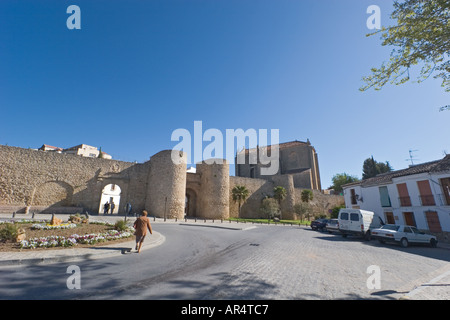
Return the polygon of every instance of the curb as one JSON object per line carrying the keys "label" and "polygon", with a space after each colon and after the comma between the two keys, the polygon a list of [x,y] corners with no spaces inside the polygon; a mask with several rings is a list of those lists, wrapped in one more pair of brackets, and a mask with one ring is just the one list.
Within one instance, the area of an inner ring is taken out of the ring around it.
{"label": "curb", "polygon": [[206,227],[224,229],[233,230],[248,230],[256,228],[256,226],[241,227],[235,226],[225,226],[221,225],[205,224],[195,223],[197,224],[187,223],[179,223],[179,225],[184,226],[185,226]]}

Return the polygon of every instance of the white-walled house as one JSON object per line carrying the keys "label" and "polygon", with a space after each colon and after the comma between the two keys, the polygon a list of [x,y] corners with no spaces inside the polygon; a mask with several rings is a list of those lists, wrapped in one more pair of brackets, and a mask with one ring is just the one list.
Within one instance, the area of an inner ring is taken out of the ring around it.
{"label": "white-walled house", "polygon": [[345,203],[347,208],[358,208],[375,212],[385,223],[413,225],[422,230],[426,230],[438,236],[440,240],[450,241],[450,154],[442,159],[413,166],[406,169],[394,171],[343,186]]}

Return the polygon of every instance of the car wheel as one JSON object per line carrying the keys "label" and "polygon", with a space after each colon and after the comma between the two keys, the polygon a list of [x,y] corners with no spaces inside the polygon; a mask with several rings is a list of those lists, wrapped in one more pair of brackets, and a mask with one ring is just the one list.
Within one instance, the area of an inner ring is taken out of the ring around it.
{"label": "car wheel", "polygon": [[408,247],[409,243],[407,239],[406,238],[402,238],[400,241],[401,246],[405,248]]}
{"label": "car wheel", "polygon": [[430,245],[432,248],[436,248],[437,246],[437,241],[435,239],[431,239],[430,241]]}

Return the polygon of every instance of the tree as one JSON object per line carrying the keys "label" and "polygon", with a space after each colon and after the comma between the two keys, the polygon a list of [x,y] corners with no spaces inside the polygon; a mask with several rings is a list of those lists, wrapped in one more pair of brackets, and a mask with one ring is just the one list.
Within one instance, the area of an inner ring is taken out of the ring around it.
{"label": "tree", "polygon": [[281,186],[278,186],[274,188],[274,197],[278,202],[278,203],[281,207],[281,202],[284,198],[285,199],[287,193],[285,188]]}
{"label": "tree", "polygon": [[331,211],[330,218],[333,219],[337,219],[338,217],[338,216],[340,209],[345,208],[347,207],[344,205],[339,205],[341,206],[336,206],[331,209]]}
{"label": "tree", "polygon": [[308,203],[309,201],[313,199],[313,195],[312,191],[308,189],[303,189],[305,190],[302,190],[301,194],[301,198],[302,202]]}
{"label": "tree", "polygon": [[332,179],[333,185],[329,187],[335,191],[335,192],[340,193],[343,191],[342,186],[346,184],[359,181],[357,177],[349,175],[345,173],[341,173],[333,176]]}
{"label": "tree", "polygon": [[[281,201],[286,198],[287,193],[285,188],[281,186],[278,186],[274,188],[274,197],[278,202],[280,209],[281,210]],[[280,210],[280,214],[281,212]]]}
{"label": "tree", "polygon": [[277,200],[273,198],[267,197],[263,199],[260,207],[260,211],[263,215],[269,219],[280,216],[280,207]]}
{"label": "tree", "polygon": [[238,186],[233,187],[232,192],[232,197],[233,201],[238,202],[239,210],[239,216],[240,218],[241,210],[241,202],[245,201],[248,196],[249,192],[248,189],[244,186],[236,185]]}
{"label": "tree", "polygon": [[378,162],[374,160],[373,155],[372,157],[365,160],[363,164],[363,174],[362,176],[363,180],[369,178],[374,177],[379,174],[388,172],[392,171],[392,168],[387,160],[385,163]]}
{"label": "tree", "polygon": [[294,211],[299,217],[300,221],[303,221],[304,216],[305,217],[309,217],[311,214],[311,208],[309,204],[307,203],[299,203],[294,205]]}
{"label": "tree", "polygon": [[[380,30],[369,35],[381,34],[382,46],[392,46],[396,47],[391,53],[389,62],[383,62],[380,68],[371,68],[372,74],[362,79],[367,84],[359,89],[364,92],[370,88],[379,90],[388,83],[397,85],[402,84],[410,80],[410,71],[411,67],[421,63],[422,67],[417,79],[419,84],[433,75],[435,79],[442,78],[442,86],[446,92],[450,92],[450,2],[446,0],[394,0],[394,10],[391,15],[392,19],[397,21],[396,26],[384,27]],[[440,108],[441,110],[450,109],[450,104]]]}

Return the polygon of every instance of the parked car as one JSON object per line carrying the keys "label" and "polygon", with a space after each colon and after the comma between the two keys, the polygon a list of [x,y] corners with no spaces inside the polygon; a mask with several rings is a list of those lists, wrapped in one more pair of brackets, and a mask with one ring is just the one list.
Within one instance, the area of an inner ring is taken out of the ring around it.
{"label": "parked car", "polygon": [[322,231],[326,230],[326,225],[328,221],[328,219],[317,219],[311,222],[311,228],[314,230],[318,230]]}
{"label": "parked car", "polygon": [[371,240],[371,233],[373,229],[380,228],[384,224],[380,217],[373,212],[359,209],[352,209],[344,208],[340,209],[338,218],[339,226],[339,230],[342,234],[345,237],[350,234],[362,236],[367,240]]}
{"label": "parked car", "polygon": [[339,232],[339,224],[338,219],[331,219],[327,222],[326,226],[326,230],[330,233],[335,232]]}
{"label": "parked car", "polygon": [[407,247],[411,243],[419,243],[428,244],[432,247],[436,247],[438,242],[437,238],[434,236],[423,232],[412,226],[388,224],[372,231],[372,237],[378,239],[381,243],[388,242],[394,242],[398,243],[403,247]]}

